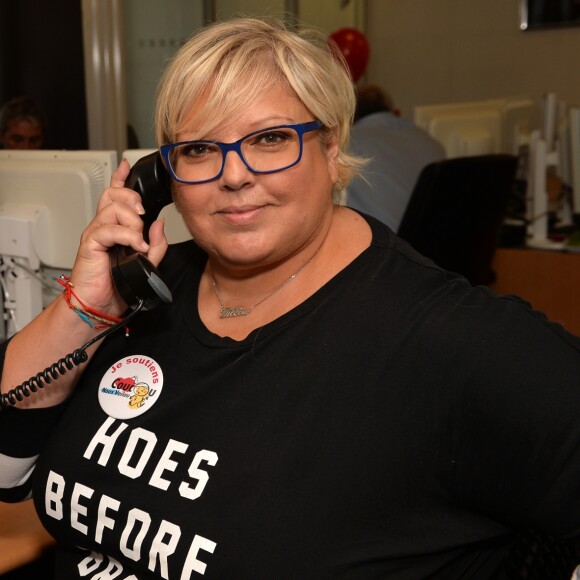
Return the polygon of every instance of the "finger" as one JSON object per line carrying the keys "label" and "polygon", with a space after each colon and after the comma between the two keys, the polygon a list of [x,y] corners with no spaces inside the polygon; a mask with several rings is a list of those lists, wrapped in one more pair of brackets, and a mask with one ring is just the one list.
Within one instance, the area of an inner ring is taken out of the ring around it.
{"label": "finger", "polygon": [[126,205],[139,215],[143,215],[145,212],[141,198],[136,192],[128,188],[114,187],[108,187],[103,193],[100,198],[97,205],[97,213],[101,212],[103,209],[111,204],[117,203]]}
{"label": "finger", "polygon": [[139,203],[140,198],[136,193],[126,189],[115,189],[110,192],[110,201],[104,202],[93,219],[90,225],[112,224],[116,223],[127,226],[140,231],[143,227],[143,220],[141,216],[145,213]]}
{"label": "finger", "polygon": [[135,251],[144,253],[148,252],[150,246],[145,240],[141,232],[122,226],[115,224],[109,224],[96,228],[86,240],[87,249],[92,249],[98,251],[109,251],[113,246],[120,245],[130,247]]}
{"label": "finger", "polygon": [[127,191],[132,191],[124,187],[125,183],[130,171],[130,163],[125,159],[123,159],[117,168],[112,174],[110,185],[109,187],[105,189],[99,200],[97,208],[98,212],[104,206],[115,200],[122,200],[121,195],[125,195],[126,203],[134,206],[140,214],[144,213],[141,202],[140,197],[134,193],[123,194],[115,193],[124,189]]}
{"label": "finger", "polygon": [[81,238],[81,244],[78,251],[84,255],[88,255],[93,252],[106,252],[116,245],[121,245],[130,247],[137,252],[146,253],[150,247],[144,239],[141,232],[118,224],[100,224],[84,232]]}
{"label": "finger", "polygon": [[153,264],[158,265],[163,258],[168,248],[168,242],[164,231],[165,221],[163,217],[153,222],[149,231],[149,250],[147,254],[148,258]]}
{"label": "finger", "polygon": [[110,182],[111,187],[123,187],[128,176],[130,171],[130,166],[129,162],[125,159],[123,159],[117,168],[112,174],[111,183]]}
{"label": "finger", "polygon": [[[97,214],[82,234],[81,242],[88,245],[89,249],[105,250],[116,244],[128,245],[139,251],[147,251],[148,247],[143,238],[143,222],[139,215],[134,208],[122,202],[115,201],[104,206]],[[96,244],[91,243],[93,240]]]}

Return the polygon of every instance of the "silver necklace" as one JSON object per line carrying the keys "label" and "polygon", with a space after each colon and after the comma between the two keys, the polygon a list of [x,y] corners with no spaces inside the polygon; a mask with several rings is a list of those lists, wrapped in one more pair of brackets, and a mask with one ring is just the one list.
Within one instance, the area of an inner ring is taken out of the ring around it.
{"label": "silver necklace", "polygon": [[250,307],[237,306],[233,307],[229,307],[225,306],[219,294],[216,281],[212,270],[211,273],[213,290],[220,305],[220,319],[247,316],[252,313],[255,308],[274,295],[298,276],[312,261],[321,249],[322,244],[311,257],[293,274],[283,282]]}

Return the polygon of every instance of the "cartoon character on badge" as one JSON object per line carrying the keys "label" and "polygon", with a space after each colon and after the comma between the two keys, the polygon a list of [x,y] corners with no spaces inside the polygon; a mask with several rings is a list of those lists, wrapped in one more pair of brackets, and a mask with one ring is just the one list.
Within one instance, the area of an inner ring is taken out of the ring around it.
{"label": "cartoon character on badge", "polygon": [[134,394],[130,397],[129,404],[129,408],[136,409],[142,407],[147,399],[149,398],[150,388],[146,383],[137,383],[134,388]]}

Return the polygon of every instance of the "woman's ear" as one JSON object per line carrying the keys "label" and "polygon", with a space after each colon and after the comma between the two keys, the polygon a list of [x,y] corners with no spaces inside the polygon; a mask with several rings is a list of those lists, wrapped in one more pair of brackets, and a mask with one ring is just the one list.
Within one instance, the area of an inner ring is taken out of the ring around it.
{"label": "woman's ear", "polygon": [[335,183],[339,180],[339,153],[340,151],[338,135],[338,131],[334,129],[328,140],[326,148],[326,153],[329,173],[331,177],[332,182]]}

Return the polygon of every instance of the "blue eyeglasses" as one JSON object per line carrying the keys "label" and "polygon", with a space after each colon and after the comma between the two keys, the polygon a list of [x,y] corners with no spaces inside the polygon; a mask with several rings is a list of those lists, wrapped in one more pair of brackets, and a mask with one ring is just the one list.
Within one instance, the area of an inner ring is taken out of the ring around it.
{"label": "blue eyeglasses", "polygon": [[273,173],[285,170],[299,163],[303,150],[303,134],[323,128],[323,123],[317,120],[305,123],[275,126],[251,133],[232,144],[206,140],[188,141],[160,146],[160,151],[173,178],[180,183],[191,184],[200,184],[218,179],[223,173],[227,154],[231,151],[235,151],[249,170],[257,174]]}

